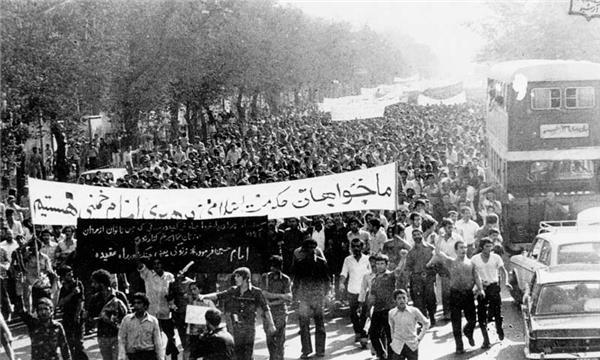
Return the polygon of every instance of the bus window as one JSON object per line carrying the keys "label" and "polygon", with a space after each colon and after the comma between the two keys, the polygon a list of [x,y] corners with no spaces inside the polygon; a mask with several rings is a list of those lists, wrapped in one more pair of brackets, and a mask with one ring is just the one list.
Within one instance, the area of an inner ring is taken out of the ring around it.
{"label": "bus window", "polygon": [[560,108],[561,104],[561,93],[560,89],[556,88],[534,88],[531,92],[531,103],[532,109],[537,110],[552,109],[556,109]]}
{"label": "bus window", "polygon": [[565,106],[568,108],[589,108],[594,107],[594,103],[595,93],[594,88],[590,87],[580,87],[578,88],[566,88],[565,97]]}
{"label": "bus window", "polygon": [[591,160],[565,160],[561,161],[542,161],[532,162],[530,168],[530,173],[529,178],[535,181],[571,180],[591,179],[594,175],[593,164]]}

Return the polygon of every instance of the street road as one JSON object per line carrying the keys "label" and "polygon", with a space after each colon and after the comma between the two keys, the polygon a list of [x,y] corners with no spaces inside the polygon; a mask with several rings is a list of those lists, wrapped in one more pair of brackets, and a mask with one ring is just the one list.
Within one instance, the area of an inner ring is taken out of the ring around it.
{"label": "street road", "polygon": [[[484,351],[480,349],[482,338],[478,328],[475,332],[476,347],[470,348],[466,339],[464,339],[466,353],[462,355],[454,355],[455,348],[452,333],[451,324],[438,321],[438,325],[428,331],[419,348],[420,359],[432,360],[455,359],[476,359],[481,360],[496,359],[517,360],[524,359],[523,350],[524,343],[523,330],[523,325],[519,310],[507,293],[503,290],[503,312],[505,320],[505,338],[502,342],[498,341],[493,324],[488,325],[491,341],[493,345],[491,349]],[[372,358],[370,350],[363,350],[353,342],[354,337],[349,318],[339,318],[327,319],[326,327],[327,337],[326,359],[363,360]],[[301,354],[300,348],[299,329],[296,318],[292,315],[288,321],[285,359],[298,359]],[[17,358],[23,360],[30,360],[29,338],[22,327],[14,332],[15,340],[12,344],[16,347]],[[255,360],[268,360],[268,351],[266,346],[264,333],[260,327],[257,331],[257,340],[255,354]],[[85,343],[85,347],[91,360],[102,360],[94,336],[87,336]],[[438,317],[441,317],[441,305],[438,309]]]}

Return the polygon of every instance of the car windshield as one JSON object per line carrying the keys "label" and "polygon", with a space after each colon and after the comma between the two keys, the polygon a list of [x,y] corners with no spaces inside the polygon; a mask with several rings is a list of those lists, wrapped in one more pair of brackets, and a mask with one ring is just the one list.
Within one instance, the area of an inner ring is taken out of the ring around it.
{"label": "car windshield", "polygon": [[600,264],[600,242],[582,242],[578,243],[568,244],[559,246],[557,256],[557,264],[587,263],[588,264]]}
{"label": "car windshield", "polygon": [[586,282],[575,282],[552,284],[543,285],[539,294],[535,311],[536,315],[578,314],[595,313],[600,313],[600,281],[588,281]]}

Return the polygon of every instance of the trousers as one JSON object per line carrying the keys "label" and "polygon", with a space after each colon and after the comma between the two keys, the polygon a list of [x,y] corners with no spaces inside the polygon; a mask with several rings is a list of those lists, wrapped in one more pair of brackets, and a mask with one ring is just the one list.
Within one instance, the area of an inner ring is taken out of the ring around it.
{"label": "trousers", "polygon": [[398,354],[393,351],[391,351],[391,353],[390,360],[418,360],[418,349],[413,351],[412,349],[411,349],[405,344],[400,354]]}
{"label": "trousers", "polygon": [[321,354],[325,354],[325,349],[326,335],[323,314],[323,298],[321,297],[317,299],[305,300],[300,301],[298,313],[300,327],[301,347],[302,354],[308,354],[312,353],[312,344],[310,334],[310,322],[311,316],[314,320],[315,326],[315,341],[316,353]]}
{"label": "trousers", "polygon": [[255,328],[254,324],[239,323],[233,325],[234,349],[236,357],[236,360],[253,360],[253,355],[255,336]]}
{"label": "trousers", "polygon": [[462,315],[463,311],[467,323],[464,328],[464,334],[469,338],[473,336],[474,331],[476,324],[476,316],[474,298],[472,290],[464,290],[450,289],[450,311],[453,333],[457,350],[463,350],[464,348],[461,329],[462,327]]}
{"label": "trousers", "polygon": [[501,302],[500,287],[498,283],[493,283],[484,287],[485,296],[478,296],[477,303],[477,310],[478,320],[480,327],[485,328],[488,322],[488,319],[493,318],[494,320],[497,332],[498,332],[502,329],[503,319],[501,313]]}
{"label": "trousers", "polygon": [[358,294],[347,293],[348,301],[349,301],[350,319],[352,323],[354,332],[356,335],[360,335],[362,337],[366,337],[367,335],[364,329],[367,317],[368,309],[366,303],[360,304],[358,301]]}
{"label": "trousers", "polygon": [[410,292],[413,303],[421,312],[431,320],[432,324],[435,322],[435,314],[437,305],[434,287],[435,277],[433,276],[422,277],[421,275],[412,275],[410,279]]}
{"label": "trousers", "polygon": [[373,349],[374,349],[376,354],[379,359],[388,359],[389,345],[391,342],[391,332],[388,319],[389,310],[383,310],[381,311],[374,311],[371,316],[371,324],[369,330],[369,335]]}
{"label": "trousers", "polygon": [[285,331],[287,322],[287,316],[284,314],[273,314],[273,319],[276,331],[272,334],[267,335],[267,345],[269,352],[269,356],[270,360],[283,360],[284,358],[285,335]]}

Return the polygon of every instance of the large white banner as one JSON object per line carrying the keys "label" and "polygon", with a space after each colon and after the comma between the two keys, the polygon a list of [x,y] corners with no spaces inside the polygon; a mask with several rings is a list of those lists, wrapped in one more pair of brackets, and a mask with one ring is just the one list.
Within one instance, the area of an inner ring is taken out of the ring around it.
{"label": "large white banner", "polygon": [[204,189],[186,189],[154,190],[100,187],[40,180],[29,178],[29,188],[32,219],[34,224],[57,225],[76,225],[77,218],[100,218],[111,219],[122,218],[145,219],[212,219],[219,218],[267,215],[271,218],[280,218],[372,209],[394,209],[397,196],[395,181],[396,171],[393,163],[387,165],[361,170],[301,180],[253,185]]}

